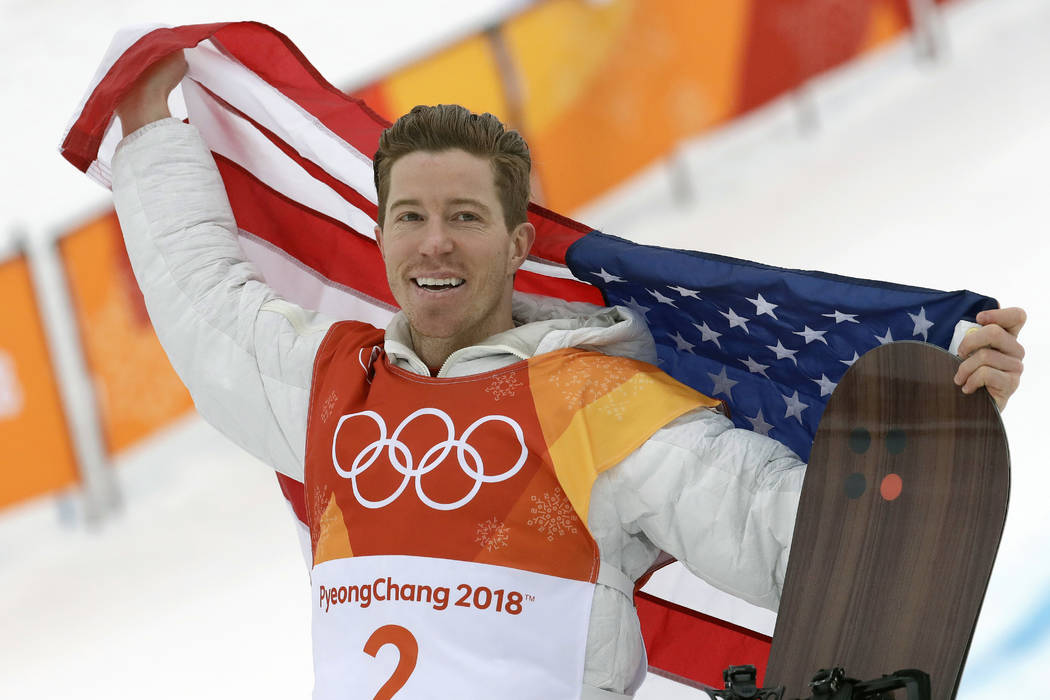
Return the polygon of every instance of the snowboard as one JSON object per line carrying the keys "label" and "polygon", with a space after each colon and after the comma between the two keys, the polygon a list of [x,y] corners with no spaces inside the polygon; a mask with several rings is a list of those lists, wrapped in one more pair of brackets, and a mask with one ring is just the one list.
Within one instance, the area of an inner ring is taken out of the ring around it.
{"label": "snowboard", "polygon": [[986,390],[965,396],[952,380],[960,360],[936,346],[915,342],[894,342],[869,351],[850,367],[830,398],[816,434],[800,500],[782,598],[763,686],[785,686],[784,699],[812,696],[810,682],[819,670],[841,667],[850,678],[872,679],[903,669],[918,669],[930,675],[932,698],[954,698],[1004,527],[1009,489],[1008,446],[998,411]]}

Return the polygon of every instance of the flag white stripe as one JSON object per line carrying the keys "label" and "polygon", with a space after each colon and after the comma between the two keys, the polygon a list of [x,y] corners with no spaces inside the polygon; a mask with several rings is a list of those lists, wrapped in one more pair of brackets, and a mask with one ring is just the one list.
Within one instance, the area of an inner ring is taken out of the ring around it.
{"label": "flag white stripe", "polygon": [[676,561],[656,571],[641,590],[687,608],[715,617],[769,636],[773,634],[776,618],[775,612],[751,604],[711,585],[694,575],[680,562]]}
{"label": "flag white stripe", "polygon": [[572,280],[577,279],[566,266],[550,263],[537,258],[529,258],[522,264],[521,269],[550,277]]}
{"label": "flag white stripe", "polygon": [[373,229],[376,224],[369,216],[345,199],[328,185],[316,179],[248,121],[219,103],[193,81],[183,81],[183,91],[193,124],[197,127],[212,150],[238,164],[268,186],[292,200],[339,221],[363,235],[374,238]]}
{"label": "flag white stripe", "polygon": [[86,172],[89,177],[107,189],[112,189],[112,177],[110,165],[117,145],[122,138],[122,134],[118,119],[114,118],[112,123],[106,131],[100,146],[97,158],[91,163]]}
{"label": "flag white stripe", "polygon": [[[171,26],[153,23],[126,27],[117,31],[107,48],[106,52],[92,79],[88,88],[84,93],[77,107],[63,132],[60,144],[64,143],[71,129],[81,115],[88,99],[124,52],[145,35],[156,29]],[[113,150],[109,150],[104,160],[108,163]],[[100,148],[99,160],[103,160],[103,154]],[[105,185],[109,188],[108,179]]]}
{"label": "flag white stripe", "polygon": [[334,319],[352,319],[369,323],[379,328],[385,328],[396,311],[394,307],[356,290],[349,289],[330,280],[296,260],[282,250],[241,229],[239,240],[246,256],[256,266],[268,285],[280,296],[309,309],[318,311]]}
{"label": "flag white stripe", "polygon": [[222,52],[210,39],[185,53],[189,67],[188,77],[208,87],[211,91],[270,131],[304,157],[313,162],[335,178],[347,184],[374,204],[378,201],[374,185],[371,156],[364,154],[331,131],[315,117],[226,53]]}

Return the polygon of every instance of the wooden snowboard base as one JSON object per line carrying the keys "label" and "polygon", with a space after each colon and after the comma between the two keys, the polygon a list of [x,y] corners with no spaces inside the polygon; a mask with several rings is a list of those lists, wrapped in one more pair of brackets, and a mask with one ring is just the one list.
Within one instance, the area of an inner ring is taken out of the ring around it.
{"label": "wooden snowboard base", "polygon": [[1009,489],[1009,455],[999,413],[985,391],[965,396],[952,380],[960,360],[939,348],[921,343],[899,342],[878,347],[857,360],[832,394],[817,432],[800,501],[784,589],[763,686],[786,685],[785,699],[810,696],[809,682],[818,670],[840,666],[854,679],[871,679],[900,669],[915,668],[930,674],[933,698],[954,698],[1003,530]]}

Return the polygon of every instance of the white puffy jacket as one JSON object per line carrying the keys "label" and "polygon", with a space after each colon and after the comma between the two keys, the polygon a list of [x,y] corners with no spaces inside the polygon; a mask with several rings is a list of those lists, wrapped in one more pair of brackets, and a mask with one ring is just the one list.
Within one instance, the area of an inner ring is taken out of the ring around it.
{"label": "white puffy jacket", "polygon": [[[122,141],[113,160],[113,195],[130,257],[158,336],[202,416],[239,445],[282,473],[302,481],[309,395],[314,355],[332,320],[279,298],[242,254],[228,201],[210,152],[194,128],[171,118],[147,125]],[[663,550],[682,561],[694,574],[738,597],[773,610],[778,606],[804,466],[790,450],[769,438],[734,427],[727,418],[709,409],[694,410],[663,428],[620,464],[600,475],[593,487],[588,524],[605,564],[617,568],[633,580],[645,572]],[[655,349],[646,325],[628,310],[518,296],[513,307],[517,327],[454,353],[442,369],[442,376],[459,376],[488,371],[541,353],[574,346],[654,361]],[[632,694],[644,676],[644,651],[632,603],[621,592],[599,585],[593,599],[586,658],[584,697],[616,697],[613,693]],[[427,367],[413,352],[403,315],[396,316],[386,332],[386,354],[403,369],[428,375]]]}

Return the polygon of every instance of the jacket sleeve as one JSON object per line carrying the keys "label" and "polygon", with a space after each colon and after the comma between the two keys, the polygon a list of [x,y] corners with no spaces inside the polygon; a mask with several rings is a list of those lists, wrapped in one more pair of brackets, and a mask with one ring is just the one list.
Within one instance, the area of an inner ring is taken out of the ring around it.
{"label": "jacket sleeve", "polygon": [[793,452],[773,439],[734,427],[729,419],[713,411],[704,409],[693,411],[657,432],[641,447],[608,472],[610,493],[621,525],[629,537],[642,537],[682,562],[690,571],[718,588],[754,604],[776,611],[780,599],[805,467]]}
{"label": "jacket sleeve", "polygon": [[296,479],[302,480],[306,425],[313,359],[331,321],[278,297],[244,257],[237,239],[237,229],[222,181],[209,150],[194,127],[172,118],[147,125],[122,140],[113,159],[113,197],[131,262],[155,330],[176,372],[189,390],[199,413],[221,432],[267,464]]}

